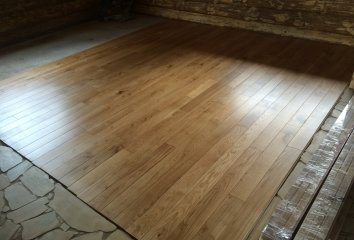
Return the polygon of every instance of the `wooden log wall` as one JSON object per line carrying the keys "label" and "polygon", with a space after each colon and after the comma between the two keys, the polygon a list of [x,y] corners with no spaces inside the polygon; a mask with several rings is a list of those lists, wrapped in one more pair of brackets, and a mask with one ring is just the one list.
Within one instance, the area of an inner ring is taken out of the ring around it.
{"label": "wooden log wall", "polygon": [[97,17],[100,0],[12,0],[6,1],[0,1],[0,46],[3,46],[9,43],[23,39],[27,37],[37,35],[64,26]]}
{"label": "wooden log wall", "polygon": [[240,27],[301,37],[311,38],[354,45],[354,0],[137,0],[136,7],[137,11],[168,17],[220,25]]}

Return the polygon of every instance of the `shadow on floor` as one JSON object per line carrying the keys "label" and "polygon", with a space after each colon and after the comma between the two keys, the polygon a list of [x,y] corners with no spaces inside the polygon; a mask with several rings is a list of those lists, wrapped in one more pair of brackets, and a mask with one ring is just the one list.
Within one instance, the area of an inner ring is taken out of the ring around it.
{"label": "shadow on floor", "polygon": [[0,80],[9,77],[14,74],[54,61],[73,54],[125,35],[162,21],[161,18],[154,17],[143,15],[137,15],[131,20],[126,22],[112,21],[108,21],[104,22],[100,21],[94,21],[81,24],[71,27],[24,42],[16,44],[12,46],[0,50]]}

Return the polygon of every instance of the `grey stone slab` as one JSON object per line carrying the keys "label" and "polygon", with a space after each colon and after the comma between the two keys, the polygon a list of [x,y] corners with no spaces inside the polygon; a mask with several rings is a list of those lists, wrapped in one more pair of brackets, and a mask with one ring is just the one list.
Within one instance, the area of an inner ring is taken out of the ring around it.
{"label": "grey stone slab", "polygon": [[311,143],[307,149],[306,150],[307,152],[314,153],[318,148],[323,141],[327,134],[327,132],[322,130],[321,130],[316,133],[315,134]]}
{"label": "grey stone slab", "polygon": [[5,192],[5,197],[9,204],[10,209],[14,210],[27,204],[35,200],[37,198],[32,194],[23,186],[19,183],[15,183],[17,184],[12,185],[5,189],[4,194]]}
{"label": "grey stone slab", "polygon": [[289,190],[296,180],[297,178],[300,174],[305,166],[306,165],[302,162],[298,162],[295,167],[287,178],[286,180],[281,187],[278,192],[278,196],[284,199]]}
{"label": "grey stone slab", "polygon": [[0,226],[0,239],[3,240],[9,240],[14,236],[18,229],[19,229],[20,225],[15,224],[9,220],[7,220],[3,226]]}
{"label": "grey stone slab", "polygon": [[103,234],[102,232],[97,232],[93,233],[90,233],[79,236],[72,239],[73,240],[102,240]]}
{"label": "grey stone slab", "polygon": [[54,181],[48,178],[50,177],[44,172],[38,168],[36,167],[32,167],[27,171],[26,171],[20,179],[23,184],[28,188],[36,195],[41,197],[45,195],[54,189]]}
{"label": "grey stone slab", "polygon": [[69,230],[70,226],[65,223],[63,223],[60,227],[61,229],[65,231]]}
{"label": "grey stone slab", "polygon": [[15,152],[10,148],[4,146],[0,146],[0,167],[1,171],[5,172],[13,167],[17,165],[22,162],[22,157]]}
{"label": "grey stone slab", "polygon": [[53,193],[49,193],[47,196],[47,197],[49,200],[53,199],[54,194]]}
{"label": "grey stone slab", "polygon": [[345,109],[346,105],[347,104],[338,103],[337,105],[336,103],[335,109],[340,110],[338,111],[343,111]]}
{"label": "grey stone slab", "polygon": [[70,231],[66,231],[72,233],[74,236],[79,234],[79,232],[74,230],[68,230]]}
{"label": "grey stone slab", "polygon": [[334,118],[338,118],[340,115],[341,113],[342,112],[337,109],[334,109],[331,114],[331,116],[336,117]]}
{"label": "grey stone slab", "polygon": [[322,125],[321,129],[325,131],[329,131],[335,122],[336,120],[336,118],[332,117],[330,117],[326,119],[324,124]]}
{"label": "grey stone slab", "polygon": [[10,185],[10,181],[6,175],[4,174],[0,174],[0,190],[2,190],[9,186]]}
{"label": "grey stone slab", "polygon": [[116,230],[116,231],[109,235],[106,239],[107,240],[133,240],[129,235],[124,232],[120,230]]}
{"label": "grey stone slab", "polygon": [[0,214],[0,226],[3,226],[5,223],[6,219],[6,215],[4,214]]}
{"label": "grey stone slab", "polygon": [[25,240],[33,239],[45,233],[46,233],[60,225],[55,213],[54,212],[50,212],[39,216],[35,218],[26,221],[21,224],[23,226],[22,237]]}
{"label": "grey stone slab", "polygon": [[110,232],[115,230],[117,227],[108,221],[69,192],[57,183],[54,192],[54,198],[49,204],[50,207],[53,208],[68,225],[78,230],[86,232],[95,232],[97,231]]}
{"label": "grey stone slab", "polygon": [[10,212],[7,214],[7,218],[13,220],[13,222],[18,223],[22,222],[29,219],[37,216],[41,214],[47,210],[49,208],[45,205],[49,202],[47,198],[43,198],[37,199],[37,200],[22,207],[14,211]]}
{"label": "grey stone slab", "polygon": [[346,105],[344,106],[348,105],[349,101],[343,101],[341,98],[339,102],[338,103],[338,104],[342,105]]}
{"label": "grey stone slab", "polygon": [[4,193],[1,191],[0,192],[0,214],[2,212],[3,208],[5,205]]}
{"label": "grey stone slab", "polygon": [[20,176],[33,165],[28,161],[26,160],[24,161],[15,167],[11,169],[7,172],[7,175],[9,179],[11,182],[15,180]]}
{"label": "grey stone slab", "polygon": [[71,232],[66,232],[60,229],[56,229],[54,230],[49,232],[43,235],[40,239],[41,240],[67,240],[71,239],[71,237],[75,234]]}
{"label": "grey stone slab", "polygon": [[348,102],[349,102],[350,98],[351,99],[353,95],[353,90],[349,88],[346,88],[343,93],[341,97],[341,101]]}
{"label": "grey stone slab", "polygon": [[301,157],[300,160],[304,163],[306,164],[312,159],[313,155],[312,153],[308,152],[304,152]]}

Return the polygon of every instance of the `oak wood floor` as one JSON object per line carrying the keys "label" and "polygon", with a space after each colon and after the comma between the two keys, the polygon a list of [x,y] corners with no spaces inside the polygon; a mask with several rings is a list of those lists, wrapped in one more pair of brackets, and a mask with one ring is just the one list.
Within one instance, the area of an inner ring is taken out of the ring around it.
{"label": "oak wood floor", "polygon": [[0,82],[0,138],[67,186],[82,199],[139,239],[237,239],[245,239],[305,147],[348,83],[353,65],[353,48],[250,32],[175,21],[167,21]]}

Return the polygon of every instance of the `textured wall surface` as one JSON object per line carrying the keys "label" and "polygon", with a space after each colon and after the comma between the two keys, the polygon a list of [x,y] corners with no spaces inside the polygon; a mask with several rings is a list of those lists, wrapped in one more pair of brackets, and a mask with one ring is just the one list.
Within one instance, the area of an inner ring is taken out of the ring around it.
{"label": "textured wall surface", "polygon": [[[312,34],[317,34],[325,36],[334,36],[338,39],[342,36],[349,42],[354,40],[354,0],[137,0],[137,11],[146,12],[164,16],[172,15],[170,17],[198,21],[198,18],[204,18],[205,16],[218,17],[222,17],[215,20],[215,17],[211,22],[220,21],[224,18],[230,21],[230,18],[241,22],[237,24],[242,26],[242,22],[251,27],[250,23],[262,24],[268,28],[272,27],[279,29],[277,31],[282,28],[285,33],[284,27],[290,29],[290,31],[301,30],[305,30],[316,32]],[[208,22],[208,20],[204,19],[200,22]],[[228,26],[234,23],[229,23]]]}
{"label": "textured wall surface", "polygon": [[3,45],[13,41],[20,40],[31,35],[39,34],[60,27],[85,20],[97,16],[98,12],[98,8],[100,0],[6,0],[0,0],[0,45]]}

